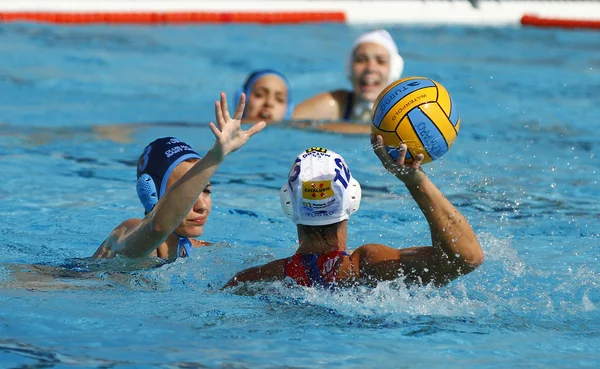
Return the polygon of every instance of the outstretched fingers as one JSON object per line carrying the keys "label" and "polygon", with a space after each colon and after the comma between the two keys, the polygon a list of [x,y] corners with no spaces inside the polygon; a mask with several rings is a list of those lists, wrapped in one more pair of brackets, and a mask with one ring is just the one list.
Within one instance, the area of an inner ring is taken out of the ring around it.
{"label": "outstretched fingers", "polygon": [[216,125],[222,132],[224,128],[227,124],[236,121],[241,122],[241,121],[245,107],[246,96],[243,92],[237,105],[235,113],[233,118],[231,117],[229,112],[227,98],[225,93],[221,92],[220,95],[220,101],[215,102],[215,116],[217,124]]}
{"label": "outstretched fingers", "polygon": [[237,120],[241,120],[243,117],[243,115],[245,107],[246,97],[245,93],[242,93],[238,102],[237,105],[234,115],[234,119]]}
{"label": "outstretched fingers", "polygon": [[245,132],[248,138],[252,137],[254,135],[259,132],[267,126],[265,125],[267,125],[265,121],[261,121],[253,125],[247,130]]}
{"label": "outstretched fingers", "polygon": [[222,110],[222,106],[221,102],[217,101],[216,103],[215,101],[215,116],[217,123],[219,129],[222,130],[226,123]]}
{"label": "outstretched fingers", "polygon": [[215,138],[219,139],[222,135],[222,132],[217,127],[214,122],[210,122],[209,125],[209,127],[213,133],[215,137]]}
{"label": "outstretched fingers", "polygon": [[225,122],[229,122],[231,119],[231,117],[229,113],[227,99],[226,95],[223,91],[222,93],[221,91],[220,96],[221,113],[225,120]]}

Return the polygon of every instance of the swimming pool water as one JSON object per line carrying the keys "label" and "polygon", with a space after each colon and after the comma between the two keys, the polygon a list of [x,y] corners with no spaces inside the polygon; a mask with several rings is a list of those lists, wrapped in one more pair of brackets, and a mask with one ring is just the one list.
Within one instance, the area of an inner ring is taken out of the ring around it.
{"label": "swimming pool water", "polygon": [[[135,194],[135,161],[145,144],[163,134],[182,137],[203,153],[213,144],[206,122],[212,119],[212,104],[221,90],[232,93],[252,68],[274,67],[289,75],[296,102],[320,90],[347,86],[343,71],[345,53],[354,38],[365,29],[336,25],[295,26],[71,27],[25,24],[0,24],[0,220],[0,367],[124,367],[295,368],[321,367],[450,368],[596,368],[600,363],[600,284],[599,139],[600,42],[595,32],[509,28],[429,27],[389,27],[406,61],[405,75],[423,75],[439,81],[451,92],[463,118],[459,138],[448,154],[425,168],[436,184],[471,221],[487,256],[481,268],[443,288],[406,288],[399,282],[382,283],[376,288],[328,292],[300,288],[288,289],[276,283],[253,285],[235,292],[219,289],[237,270],[292,254],[295,249],[295,228],[279,209],[278,192],[295,154],[311,146],[323,146],[342,153],[364,190],[360,211],[350,220],[350,249],[370,241],[403,247],[430,243],[427,225],[401,184],[382,170],[365,137],[320,133],[270,126],[224,163],[213,179],[213,211],[203,239],[217,242],[215,247],[199,249],[192,258],[148,270],[152,259],[136,265],[121,258],[93,263],[87,259],[119,221],[143,214]],[[72,269],[52,268],[69,263]]]}

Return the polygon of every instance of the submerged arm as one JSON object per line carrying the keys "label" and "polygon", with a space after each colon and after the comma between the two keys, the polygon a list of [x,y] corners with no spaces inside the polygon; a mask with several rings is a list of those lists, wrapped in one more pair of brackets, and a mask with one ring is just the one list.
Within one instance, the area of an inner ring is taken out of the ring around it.
{"label": "submerged arm", "polygon": [[264,265],[249,268],[238,273],[230,280],[222,287],[225,288],[236,286],[240,283],[249,282],[282,280],[284,277],[284,267],[285,259],[279,259]]}

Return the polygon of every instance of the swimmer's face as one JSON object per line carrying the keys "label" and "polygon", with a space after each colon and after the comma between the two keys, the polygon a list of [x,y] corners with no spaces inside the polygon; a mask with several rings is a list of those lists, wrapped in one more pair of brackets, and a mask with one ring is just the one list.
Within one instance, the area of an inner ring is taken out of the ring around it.
{"label": "swimmer's face", "polygon": [[363,43],[356,47],[352,64],[352,76],[351,76],[354,92],[361,100],[373,102],[376,100],[380,92],[387,86],[390,70],[390,56],[385,47],[374,43]]}
{"label": "swimmer's face", "polygon": [[288,97],[288,89],[284,80],[276,75],[271,74],[260,77],[254,84],[247,98],[245,119],[272,121],[280,121],[284,119],[286,113]]}
{"label": "swimmer's face", "polygon": [[[210,182],[196,200],[194,205],[188,214],[181,223],[175,230],[177,234],[188,237],[198,237],[202,235],[205,223],[207,222],[212,205],[212,200],[210,195],[211,191],[211,185]],[[194,160],[184,161],[175,168],[167,180],[167,189],[173,185],[199,160],[193,159]]]}

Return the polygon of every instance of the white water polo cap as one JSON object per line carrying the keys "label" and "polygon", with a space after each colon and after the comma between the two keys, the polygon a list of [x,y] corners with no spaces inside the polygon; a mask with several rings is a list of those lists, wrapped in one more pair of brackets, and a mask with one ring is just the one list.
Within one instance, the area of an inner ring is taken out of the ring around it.
{"label": "white water polo cap", "polygon": [[384,30],[374,30],[360,35],[354,42],[349,54],[346,66],[346,73],[348,78],[352,79],[352,66],[354,59],[354,52],[359,45],[366,43],[374,43],[383,46],[388,51],[390,59],[390,68],[389,77],[387,82],[390,84],[400,79],[404,68],[404,61],[399,52],[396,44],[390,34]]}
{"label": "white water polo cap", "polygon": [[349,169],[344,160],[338,153],[322,148],[314,147],[308,149],[296,157],[288,176],[288,181],[282,187],[280,191],[280,199],[282,208],[285,214],[297,224],[319,226],[333,224],[345,220],[359,208],[361,197],[361,188],[359,183],[353,178]]}

